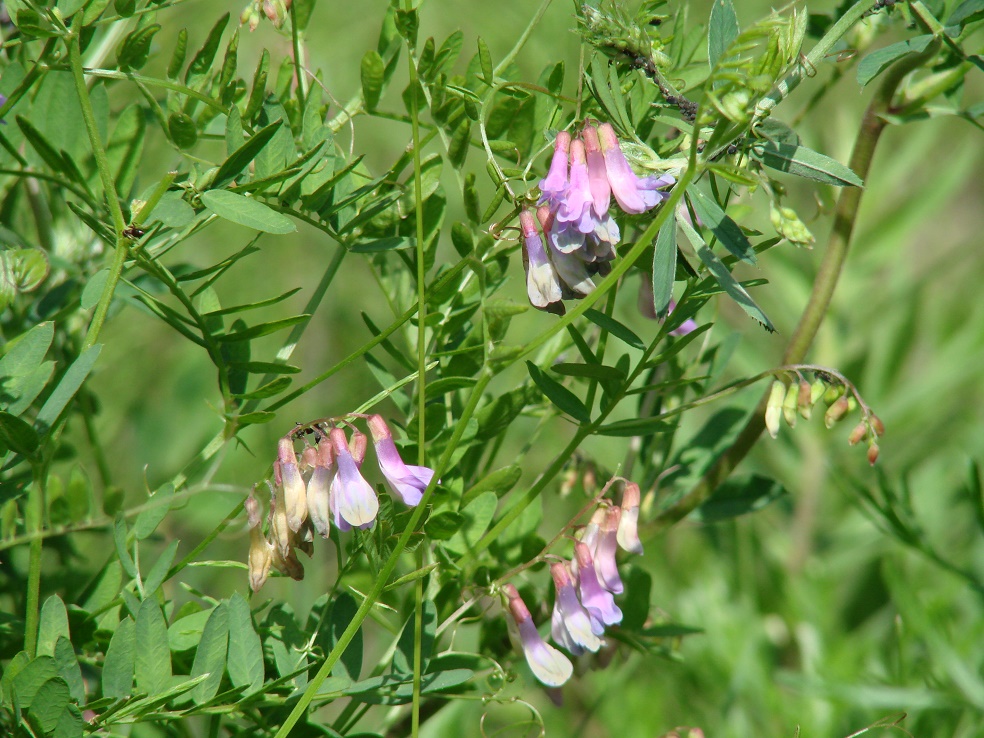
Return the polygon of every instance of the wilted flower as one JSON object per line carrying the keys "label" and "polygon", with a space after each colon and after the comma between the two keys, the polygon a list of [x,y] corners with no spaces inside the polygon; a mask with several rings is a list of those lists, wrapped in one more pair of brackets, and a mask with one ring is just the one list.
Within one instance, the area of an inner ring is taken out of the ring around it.
{"label": "wilted flower", "polygon": [[283,492],[280,487],[275,488],[268,483],[271,495],[270,499],[269,528],[275,548],[280,552],[281,556],[286,557],[291,548],[293,534],[288,525]]}
{"label": "wilted flower", "polygon": [[314,467],[307,482],[306,493],[308,506],[309,520],[318,534],[325,538],[329,536],[330,491],[334,461],[334,453],[329,439],[323,436],[320,441],[316,450]]}
{"label": "wilted flower", "polygon": [[578,577],[580,598],[582,603],[592,618],[604,625],[613,625],[622,621],[622,612],[615,603],[613,594],[602,586],[598,579],[590,549],[582,540],[575,544],[575,555],[578,566]]}
{"label": "wilted flower", "polygon": [[623,489],[621,504],[622,511],[617,531],[617,542],[623,549],[632,553],[643,554],[643,546],[639,538],[637,529],[641,495],[639,485],[633,482],[626,482]]}
{"label": "wilted flower", "polygon": [[250,584],[253,591],[257,592],[266,581],[272,564],[273,556],[273,546],[264,536],[261,529],[261,522],[259,504],[251,493],[246,499],[245,504],[250,532],[250,544],[248,558],[248,569]]}
{"label": "wilted flower", "polygon": [[503,588],[509,600],[509,610],[518,628],[524,655],[535,677],[546,686],[557,687],[565,683],[572,675],[573,667],[569,659],[558,650],[544,642],[533,622],[531,614],[514,586],[507,583]]}
{"label": "wilted flower", "polygon": [[[332,428],[328,435],[335,455],[337,471],[331,485],[331,508],[337,513],[336,524],[341,519],[351,527],[367,527],[372,524],[378,511],[378,501],[374,490],[362,476],[343,430],[339,428]],[[364,434],[353,433],[352,446],[363,445],[366,441]]]}
{"label": "wilted flower", "polygon": [[543,309],[548,308],[551,304],[560,302],[562,298],[561,287],[557,273],[545,250],[542,238],[537,228],[533,214],[526,210],[520,212],[520,220],[525,247],[527,274],[527,289],[529,300],[534,307]]}
{"label": "wilted flower", "polygon": [[306,518],[308,510],[307,506],[305,485],[299,470],[292,439],[289,435],[280,439],[278,446],[278,459],[275,465],[275,476],[277,481],[283,488],[287,524],[292,531],[298,531]]}
{"label": "wilted flower", "polygon": [[597,651],[603,643],[600,636],[603,631],[600,622],[592,620],[584,606],[579,601],[569,569],[565,563],[553,563],[550,568],[556,591],[556,597],[551,620],[551,635],[554,641],[575,655],[580,655],[586,649],[593,652]]}
{"label": "wilted flower", "polygon": [[434,471],[427,467],[405,464],[400,456],[393,439],[392,434],[385,421],[380,415],[371,415],[367,422],[372,435],[379,465],[390,490],[409,506],[416,506],[421,501],[423,493],[433,478]]}

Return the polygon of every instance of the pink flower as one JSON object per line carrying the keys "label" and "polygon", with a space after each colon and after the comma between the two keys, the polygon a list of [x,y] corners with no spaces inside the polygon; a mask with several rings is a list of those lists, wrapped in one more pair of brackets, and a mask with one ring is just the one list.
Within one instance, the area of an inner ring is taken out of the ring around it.
{"label": "pink flower", "polygon": [[622,612],[615,603],[613,595],[610,591],[602,587],[597,575],[590,550],[584,542],[580,541],[575,544],[575,555],[578,566],[579,591],[582,604],[594,620],[604,625],[613,625],[622,621]]}
{"label": "pink flower", "polygon": [[557,208],[566,196],[568,189],[568,157],[571,144],[571,136],[567,131],[562,131],[557,134],[554,145],[555,149],[547,176],[539,182],[541,197],[538,204],[548,204],[553,208]]}
{"label": "pink flower", "polygon": [[556,597],[551,620],[551,635],[554,641],[574,655],[580,655],[586,649],[595,653],[602,645],[601,634],[604,630],[597,621],[593,624],[590,616],[578,598],[570,572],[566,564],[556,563],[551,565],[551,572],[556,590]]}
{"label": "pink flower", "polygon": [[669,196],[658,189],[675,183],[675,178],[668,176],[640,178],[633,172],[621,150],[615,131],[609,123],[599,125],[600,145],[604,159],[607,178],[611,191],[622,210],[627,213],[638,214],[650,209]]}
{"label": "pink flower", "polygon": [[593,197],[585,155],[584,143],[578,138],[571,145],[570,181],[565,196],[558,204],[556,208],[558,227],[564,229],[572,228],[579,233],[592,233],[597,225],[599,216],[607,213],[607,209],[596,214],[593,210]]}
{"label": "pink flower", "polygon": [[584,129],[582,134],[585,146],[589,180],[595,214],[600,217],[609,211],[612,191],[609,177],[606,171],[606,163],[600,147],[598,131],[594,126],[588,125]]}
{"label": "pink flower", "polygon": [[548,687],[558,687],[565,683],[572,675],[573,667],[569,659],[558,650],[544,642],[538,632],[528,609],[514,586],[508,584],[503,587],[509,601],[509,610],[518,628],[524,655],[535,677]]}
{"label": "pink flower", "polygon": [[352,445],[361,452],[358,464],[342,428],[333,428],[328,435],[336,458],[337,471],[331,485],[330,504],[339,528],[345,531],[349,527],[367,528],[372,525],[378,511],[378,502],[375,491],[362,476],[359,469],[365,450],[366,437],[361,433],[353,432]]}
{"label": "pink flower", "polygon": [[372,435],[379,465],[390,490],[402,500],[406,505],[415,506],[421,501],[423,493],[433,477],[434,471],[430,468],[405,464],[400,456],[393,439],[392,434],[385,421],[380,415],[373,415],[368,418],[369,429]]}

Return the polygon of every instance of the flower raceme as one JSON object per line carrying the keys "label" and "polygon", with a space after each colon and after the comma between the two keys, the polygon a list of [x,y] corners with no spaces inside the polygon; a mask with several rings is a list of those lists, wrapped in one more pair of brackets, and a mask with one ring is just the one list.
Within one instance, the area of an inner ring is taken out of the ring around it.
{"label": "flower raceme", "polygon": [[[603,635],[606,627],[620,624],[623,613],[615,602],[614,595],[622,593],[624,588],[617,568],[616,553],[618,547],[634,553],[642,553],[642,545],[638,538],[637,526],[641,495],[638,485],[625,481],[621,507],[605,502],[595,510],[588,524],[579,530],[572,561],[551,563],[550,570],[555,589],[550,631],[553,641],[574,656],[580,656],[587,651],[596,652],[604,645]],[[535,676],[544,684],[551,687],[560,686],[559,677],[571,674],[558,657],[562,655],[542,642],[528,611],[511,584],[503,587],[509,600],[509,607],[521,635],[524,654]]]}
{"label": "flower raceme", "polygon": [[622,151],[616,135],[610,124],[593,125],[587,124],[578,138],[563,130],[555,138],[554,151],[548,173],[539,183],[540,193],[538,217],[547,246],[537,229],[533,218],[526,210],[520,214],[529,300],[536,307],[554,312],[563,312],[561,300],[588,294],[596,286],[591,278],[596,273],[607,274],[621,235],[610,209],[612,197],[624,213],[639,214],[652,208],[669,197],[662,189],[676,183],[671,175],[639,177],[632,170]]}
{"label": "flower raceme", "polygon": [[[303,568],[296,555],[296,548],[312,556],[315,534],[328,538],[332,521],[340,531],[373,527],[379,508],[376,492],[361,472],[368,446],[368,437],[353,426],[349,437],[342,428],[314,424],[310,430],[319,437],[316,447],[306,444],[299,458],[294,446],[296,439],[308,431],[303,426],[279,440],[272,483],[267,481],[270,491],[270,512],[267,525],[267,536],[263,535],[257,499],[251,493],[246,502],[250,534],[249,572],[251,588],[257,592],[267,578],[271,567],[296,579],[303,579]],[[406,465],[400,456],[391,432],[381,415],[361,416],[367,423],[373,439],[380,470],[390,491],[407,506],[417,506],[434,473],[429,467]]]}

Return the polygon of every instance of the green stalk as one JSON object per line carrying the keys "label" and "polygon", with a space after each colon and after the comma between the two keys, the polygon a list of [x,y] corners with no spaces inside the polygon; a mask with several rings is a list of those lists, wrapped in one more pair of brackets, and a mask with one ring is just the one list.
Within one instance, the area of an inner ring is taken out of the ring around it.
{"label": "green stalk", "polygon": [[[827,313],[848,253],[864,189],[859,187],[847,187],[842,190],[836,206],[833,228],[809,300],[784,352],[781,364],[797,364],[803,361]],[[661,512],[656,519],[657,527],[667,527],[682,519],[709,497],[751,450],[765,428],[764,414],[768,398],[767,391],[733,443],[715,462],[693,488],[671,507]],[[849,163],[850,168],[863,180],[867,180],[878,141],[887,124],[882,115],[891,110],[891,102],[900,83],[907,74],[934,56],[940,45],[938,39],[921,54],[903,58],[889,69],[883,82],[864,114]]]}
{"label": "green stalk", "polygon": [[473,415],[492,376],[489,371],[484,369],[471,393],[453,434],[439,462],[434,478],[424,493],[390,555],[349,625],[341,635],[335,645],[274,737],[285,738],[307,709],[321,685],[361,627],[363,622],[379,598],[395,568],[411,536],[418,526],[436,487],[437,480],[443,475],[464,432],[468,421]]}
{"label": "green stalk", "polygon": [[99,301],[96,307],[81,349],[83,352],[95,344],[103,325],[114,293],[122,272],[127,253],[127,239],[123,234],[126,224],[119,200],[116,195],[115,183],[105,151],[96,126],[95,117],[85,80],[85,73],[82,65],[79,34],[75,32],[68,41],[69,61],[82,112],[84,123],[90,146],[100,177],[116,235],[115,254],[106,283]]}
{"label": "green stalk", "polygon": [[40,533],[42,529],[44,506],[44,486],[46,479],[42,463],[34,467],[34,481],[30,488],[25,513],[25,522],[27,530],[37,535],[30,541],[28,578],[26,595],[24,649],[32,659],[35,657],[38,637],[42,542]]}
{"label": "green stalk", "polygon": [[301,31],[298,29],[296,19],[296,4],[292,2],[289,7],[291,26],[292,45],[294,57],[294,64],[297,82],[297,96],[300,110],[304,112],[305,101],[307,94],[306,85],[303,68]]}
{"label": "green stalk", "polygon": [[[425,427],[426,405],[426,275],[422,189],[418,87],[419,83],[412,43],[407,39],[407,54],[409,79],[415,194],[416,255],[416,271],[418,311],[417,352],[418,376],[417,385],[418,465],[424,466],[426,459]],[[421,696],[423,592],[422,579],[418,579],[415,586],[413,665],[411,727],[411,737],[416,738],[419,734]],[[423,546],[416,551],[416,565],[418,569],[423,567]],[[404,7],[408,13],[413,11],[413,0],[405,0]]]}

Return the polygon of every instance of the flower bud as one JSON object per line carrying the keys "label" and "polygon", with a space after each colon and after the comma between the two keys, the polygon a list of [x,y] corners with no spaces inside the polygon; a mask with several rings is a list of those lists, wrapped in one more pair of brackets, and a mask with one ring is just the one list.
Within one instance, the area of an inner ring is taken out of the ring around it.
{"label": "flower bud", "polygon": [[797,382],[792,382],[789,386],[784,399],[782,407],[783,416],[787,424],[790,428],[794,428],[796,424],[798,403],[799,385]]}
{"label": "flower bud", "polygon": [[832,428],[834,424],[846,415],[850,408],[850,404],[846,396],[841,396],[833,402],[827,410],[824,416],[824,422],[827,429]]}
{"label": "flower bud", "polygon": [[874,465],[877,461],[879,454],[879,448],[877,444],[872,440],[869,444],[867,452],[867,459],[870,465]]}
{"label": "flower bud", "polygon": [[315,447],[306,445],[301,454],[298,464],[299,471],[303,474],[311,472],[317,465],[317,450]]}
{"label": "flower bud", "polygon": [[798,412],[805,420],[809,420],[812,414],[812,408],[813,402],[811,385],[805,380],[801,380],[799,384],[798,395]]}
{"label": "flower bud", "polygon": [[810,390],[810,405],[812,406],[816,404],[819,399],[823,396],[827,389],[827,385],[821,380],[817,379],[812,384]]}
{"label": "flower bud", "polygon": [[356,465],[360,467],[364,461],[366,454],[368,444],[368,440],[367,436],[357,429],[353,429],[349,444],[349,448]]}
{"label": "flower bud", "polygon": [[857,424],[850,434],[848,441],[851,446],[855,445],[865,438],[868,433],[868,424],[863,420]]}
{"label": "flower bud", "polygon": [[885,431],[885,426],[881,419],[873,413],[870,413],[869,420],[874,434],[879,437],[884,435]]}
{"label": "flower bud", "polygon": [[768,431],[773,438],[777,438],[780,426],[780,419],[782,412],[783,401],[785,396],[785,386],[780,380],[775,380],[772,384],[765,413],[765,425]]}
{"label": "flower bud", "polygon": [[846,389],[844,385],[839,384],[835,385],[831,385],[825,388],[823,395],[823,401],[829,407],[839,399],[845,395]]}

